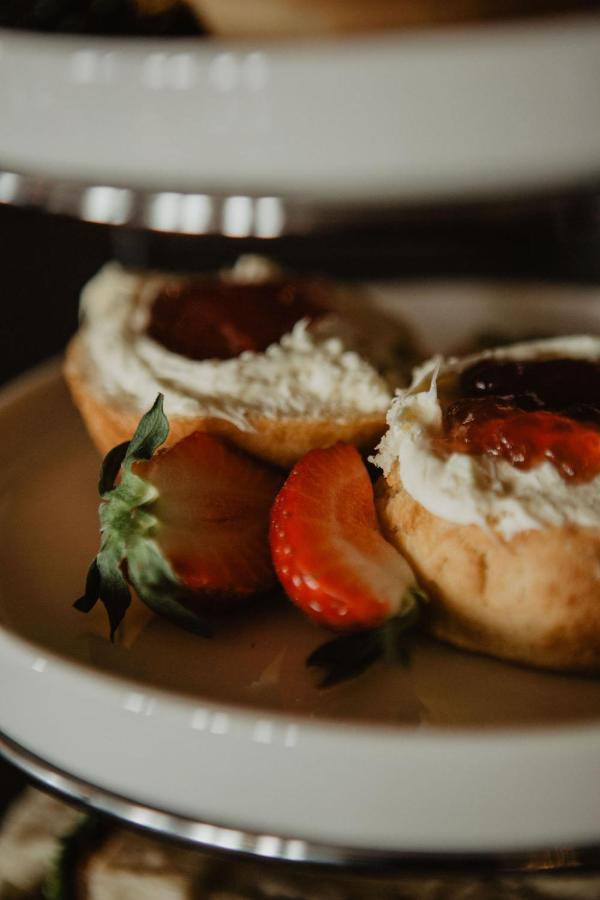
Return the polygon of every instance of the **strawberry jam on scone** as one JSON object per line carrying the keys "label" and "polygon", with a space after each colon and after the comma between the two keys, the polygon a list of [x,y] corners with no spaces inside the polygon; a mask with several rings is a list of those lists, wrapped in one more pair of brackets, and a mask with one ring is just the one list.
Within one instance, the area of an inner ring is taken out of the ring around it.
{"label": "strawberry jam on scone", "polygon": [[399,392],[388,414],[388,429],[375,460],[385,473],[379,487],[379,516],[387,536],[409,560],[432,596],[424,624],[436,636],[467,649],[539,667],[590,672],[600,672],[600,338],[589,335],[573,335],[504,346],[460,359],[434,358],[417,369],[410,389]]}
{"label": "strawberry jam on scone", "polygon": [[288,275],[266,259],[243,256],[232,270],[200,275],[128,271],[115,264],[107,266],[83,289],[80,327],[67,349],[64,373],[75,402],[100,453],[131,437],[138,421],[158,393],[162,393],[170,425],[169,445],[197,430],[221,436],[254,456],[287,468],[310,449],[344,440],[370,451],[384,430],[386,413],[396,385],[403,382],[412,344],[407,327],[377,310],[365,292],[316,277]]}

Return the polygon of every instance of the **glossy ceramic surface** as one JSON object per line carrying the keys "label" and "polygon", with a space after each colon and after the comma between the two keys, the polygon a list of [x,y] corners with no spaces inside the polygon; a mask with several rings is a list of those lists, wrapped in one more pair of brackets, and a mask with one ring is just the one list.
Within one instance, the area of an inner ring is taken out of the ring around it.
{"label": "glossy ceramic surface", "polygon": [[[149,41],[53,37],[0,31],[0,202],[17,202],[26,192],[30,202],[60,207],[75,189],[79,215],[86,220],[119,223],[136,220],[158,229],[199,233],[214,228],[213,197],[226,199],[218,211],[220,231],[232,236],[277,234],[282,225],[281,198],[328,203],[379,205],[434,202],[577,186],[600,177],[600,117],[596,93],[600,75],[600,16],[584,15],[343,40],[314,42],[228,43],[206,39]],[[20,177],[40,178],[38,193]]]}
{"label": "glossy ceramic surface", "polygon": [[[0,406],[3,439],[0,449],[0,623],[0,729],[8,739],[54,768],[137,809],[150,808],[196,824],[197,840],[245,848],[243,833],[284,840],[274,855],[307,860],[310,846],[338,848],[358,854],[500,854],[600,844],[600,680],[537,672],[460,652],[424,638],[412,638],[408,668],[379,666],[355,681],[322,692],[302,664],[307,653],[326,637],[283,601],[229,618],[210,642],[180,631],[136,606],[115,646],[109,643],[102,609],[87,618],[71,610],[97,543],[96,458],[54,365],[5,390]],[[597,289],[422,284],[378,289],[381,304],[405,315],[426,350],[458,350],[483,330],[511,335],[600,330],[600,307]]]}

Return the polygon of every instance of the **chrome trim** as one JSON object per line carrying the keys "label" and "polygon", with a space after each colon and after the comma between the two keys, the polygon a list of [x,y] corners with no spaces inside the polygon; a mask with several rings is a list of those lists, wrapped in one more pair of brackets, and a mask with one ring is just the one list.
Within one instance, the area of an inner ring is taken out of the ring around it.
{"label": "chrome trim", "polygon": [[441,873],[516,873],[527,874],[600,870],[600,846],[572,847],[556,847],[547,850],[458,854],[454,853],[401,852],[368,850],[325,845],[302,838],[294,838],[256,832],[225,825],[202,822],[144,805],[87,782],[58,768],[42,759],[0,732],[0,755],[40,785],[78,804],[161,836],[195,846],[201,850],[233,853],[260,859],[376,872],[380,874],[407,873],[428,876]]}
{"label": "chrome trim", "polygon": [[53,214],[65,215],[95,224],[144,229],[159,233],[193,236],[219,236],[231,238],[269,240],[282,237],[312,235],[345,229],[379,229],[411,222],[461,216],[502,217],[546,209],[556,212],[579,198],[596,198],[600,192],[600,182],[575,184],[545,193],[503,192],[502,196],[483,197],[460,203],[441,203],[435,206],[418,204],[408,205],[360,202],[344,203],[300,197],[253,194],[231,194],[221,191],[162,190],[149,187],[103,184],[55,175],[17,171],[0,162],[0,205],[40,209]]}
{"label": "chrome trim", "polygon": [[394,216],[391,210],[366,204],[348,205],[290,197],[254,194],[230,194],[220,191],[163,190],[145,187],[103,184],[58,176],[21,172],[6,168],[0,163],[0,204],[36,208],[54,214],[65,215],[95,224],[144,229],[159,233],[193,236],[220,236],[232,238],[269,240],[285,236],[301,235],[366,223],[379,223]]}

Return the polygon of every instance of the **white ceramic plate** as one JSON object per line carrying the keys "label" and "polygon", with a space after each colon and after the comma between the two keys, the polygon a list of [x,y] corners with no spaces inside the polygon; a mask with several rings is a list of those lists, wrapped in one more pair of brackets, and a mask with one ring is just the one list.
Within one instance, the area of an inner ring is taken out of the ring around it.
{"label": "white ceramic plate", "polygon": [[[132,802],[197,822],[223,825],[219,831],[198,824],[193,839],[236,849],[242,832],[259,833],[264,853],[298,859],[310,857],[310,844],[367,853],[496,854],[600,844],[600,680],[537,672],[453,650],[426,638],[412,638],[409,668],[377,666],[357,680],[320,692],[302,665],[307,653],[327,636],[287,604],[265,606],[227,620],[211,641],[178,630],[136,605],[117,644],[109,644],[103,609],[85,617],[71,609],[97,545],[96,490],[97,461],[54,364],[4,391],[0,406],[0,623],[0,731],[19,746],[80,781]],[[470,285],[418,285],[379,289],[383,304],[395,306],[411,321],[428,348],[452,349],[482,330],[600,333],[600,298],[597,290]]]}
{"label": "white ceramic plate", "polygon": [[[248,218],[257,216],[256,232],[277,233],[280,212],[272,203],[273,196],[329,203],[390,204],[432,202],[578,186],[600,176],[600,114],[597,91],[600,80],[600,16],[587,14],[491,25],[475,25],[333,41],[232,43],[210,40],[122,40],[43,36],[0,30],[0,201],[13,202],[25,188],[17,176],[27,172],[38,179],[27,188],[29,202],[41,202],[45,179],[56,179],[68,195],[69,185],[78,184],[79,213],[86,219],[123,223],[133,218],[138,199],[130,189],[111,194],[110,186],[166,192],[165,198],[145,198],[152,206],[142,218],[153,227],[201,233],[212,214],[207,195],[224,194],[233,199],[222,212],[224,233],[249,234]],[[253,210],[250,196],[265,201]],[[60,209],[62,199],[54,192],[53,204]],[[194,195],[183,203],[180,193]]]}

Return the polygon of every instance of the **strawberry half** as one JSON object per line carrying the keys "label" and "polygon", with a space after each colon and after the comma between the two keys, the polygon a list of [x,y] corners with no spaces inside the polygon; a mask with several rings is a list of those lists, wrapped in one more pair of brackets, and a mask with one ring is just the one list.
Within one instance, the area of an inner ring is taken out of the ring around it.
{"label": "strawberry half", "polygon": [[290,599],[315,622],[331,629],[364,633],[347,635],[321,647],[308,659],[308,664],[329,667],[326,685],[358,672],[382,655],[390,656],[399,634],[415,621],[418,611],[418,601],[424,597],[406,560],[381,534],[376,513],[372,485],[366,468],[355,446],[339,443],[331,448],[311,450],[296,464],[276,499],[271,516],[270,539],[275,570]]}
{"label": "strawberry half", "polygon": [[209,434],[195,432],[168,449],[158,450],[169,432],[160,394],[152,409],[142,419],[131,442],[120,445],[108,454],[103,465],[100,482],[101,548],[88,573],[85,595],[74,605],[81,611],[89,611],[99,599],[107,606],[112,638],[130,603],[129,583],[148,606],[184,627],[204,634],[207,629],[201,613],[217,610],[271,588],[276,583],[269,552],[268,537],[269,511],[282,479],[275,471],[231,448]]}

